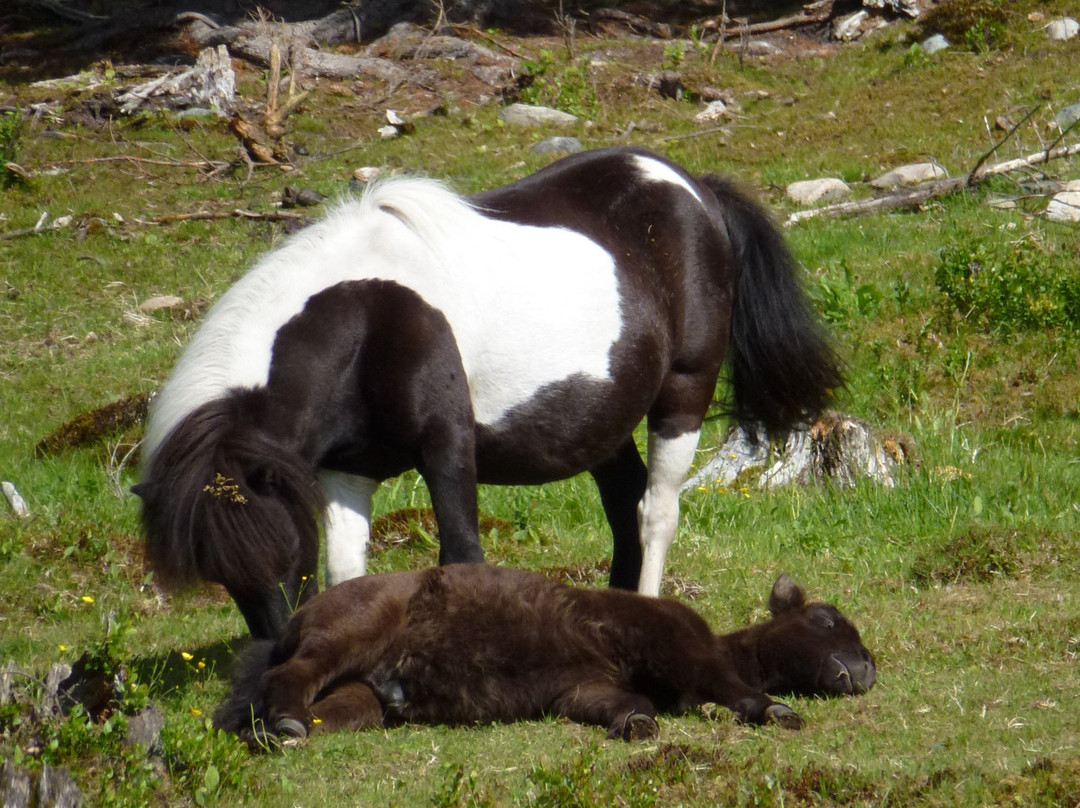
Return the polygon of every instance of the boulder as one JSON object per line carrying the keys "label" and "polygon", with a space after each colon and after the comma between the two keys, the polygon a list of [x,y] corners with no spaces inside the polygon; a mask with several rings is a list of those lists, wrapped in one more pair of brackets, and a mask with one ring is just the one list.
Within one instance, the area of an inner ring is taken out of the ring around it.
{"label": "boulder", "polygon": [[1055,121],[1061,129],[1066,129],[1080,119],[1080,103],[1076,103],[1060,109],[1055,117]]}

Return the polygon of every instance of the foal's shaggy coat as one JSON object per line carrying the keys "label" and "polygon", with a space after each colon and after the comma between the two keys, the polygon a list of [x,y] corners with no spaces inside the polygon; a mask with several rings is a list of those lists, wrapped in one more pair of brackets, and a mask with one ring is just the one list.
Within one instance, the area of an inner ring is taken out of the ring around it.
{"label": "foal's shaggy coat", "polygon": [[797,730],[803,722],[795,712],[765,694],[850,695],[866,692],[876,680],[873,660],[854,626],[829,604],[805,602],[802,590],[782,575],[769,596],[773,619],[726,635],[715,635],[695,612],[679,602],[614,590],[577,589],[529,572],[479,565],[453,565],[421,571],[369,576],[342,583],[313,598],[295,614],[281,643],[257,642],[239,661],[232,696],[219,710],[214,721],[226,730],[304,736],[317,717],[319,730],[369,727],[397,721],[463,724],[532,719],[551,714],[606,728],[612,736],[630,738],[655,736],[657,712],[680,712],[707,701],[732,709],[738,720],[758,724],[772,721]]}

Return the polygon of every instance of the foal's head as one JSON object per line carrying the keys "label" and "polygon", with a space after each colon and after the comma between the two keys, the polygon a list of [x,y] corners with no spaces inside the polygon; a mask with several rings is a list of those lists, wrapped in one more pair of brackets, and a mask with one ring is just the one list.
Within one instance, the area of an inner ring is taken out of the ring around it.
{"label": "foal's head", "polygon": [[788,693],[810,696],[858,695],[869,690],[875,682],[876,672],[873,657],[863,644],[858,631],[834,606],[820,602],[806,603],[804,591],[786,575],[781,575],[774,584],[769,600],[769,609],[773,616],[770,621],[753,627],[756,635],[758,659],[766,691],[773,694]]}

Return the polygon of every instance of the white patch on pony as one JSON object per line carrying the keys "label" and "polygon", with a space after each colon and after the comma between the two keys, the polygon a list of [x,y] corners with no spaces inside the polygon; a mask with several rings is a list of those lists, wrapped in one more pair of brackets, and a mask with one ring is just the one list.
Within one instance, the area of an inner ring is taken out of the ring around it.
{"label": "white patch on pony", "polygon": [[279,329],[300,312],[311,295],[345,281],[383,279],[408,287],[445,315],[453,330],[469,383],[477,422],[494,427],[508,411],[532,398],[543,387],[577,374],[599,380],[610,379],[610,352],[622,328],[614,258],[585,235],[568,229],[535,227],[489,219],[435,180],[401,179],[378,184],[359,199],[338,206],[325,220],[302,231],[266,256],[220,298],[196,333],[152,405],[143,445],[143,458],[150,459],[159,444],[184,416],[233,387],[266,385],[273,343]]}
{"label": "white patch on pony", "polygon": [[632,159],[640,173],[650,180],[658,182],[664,182],[674,184],[683,188],[697,199],[699,203],[704,204],[698,193],[682,175],[669,165],[653,158],[641,155],[634,155]]}
{"label": "white patch on pony", "polygon": [[370,532],[371,501],[378,484],[374,479],[325,470],[318,473],[318,480],[328,504],[324,517],[324,525],[326,545],[326,571],[327,585],[331,586],[346,580],[364,575],[366,570],[367,548]]}
{"label": "white patch on pony", "polygon": [[668,550],[674,539],[678,526],[680,488],[686,478],[692,463],[700,434],[699,430],[666,440],[651,432],[648,437],[648,479],[646,491],[638,509],[640,538],[643,551],[643,558],[638,589],[639,593],[652,596],[659,595],[663,570]]}

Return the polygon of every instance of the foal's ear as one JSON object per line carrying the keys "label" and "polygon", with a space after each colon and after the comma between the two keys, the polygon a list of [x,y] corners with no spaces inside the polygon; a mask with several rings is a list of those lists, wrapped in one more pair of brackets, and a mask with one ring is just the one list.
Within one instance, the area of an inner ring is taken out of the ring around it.
{"label": "foal's ear", "polygon": [[774,583],[769,599],[769,609],[773,616],[778,616],[783,612],[799,608],[805,604],[805,594],[801,587],[797,585],[793,579],[786,574],[781,574]]}

